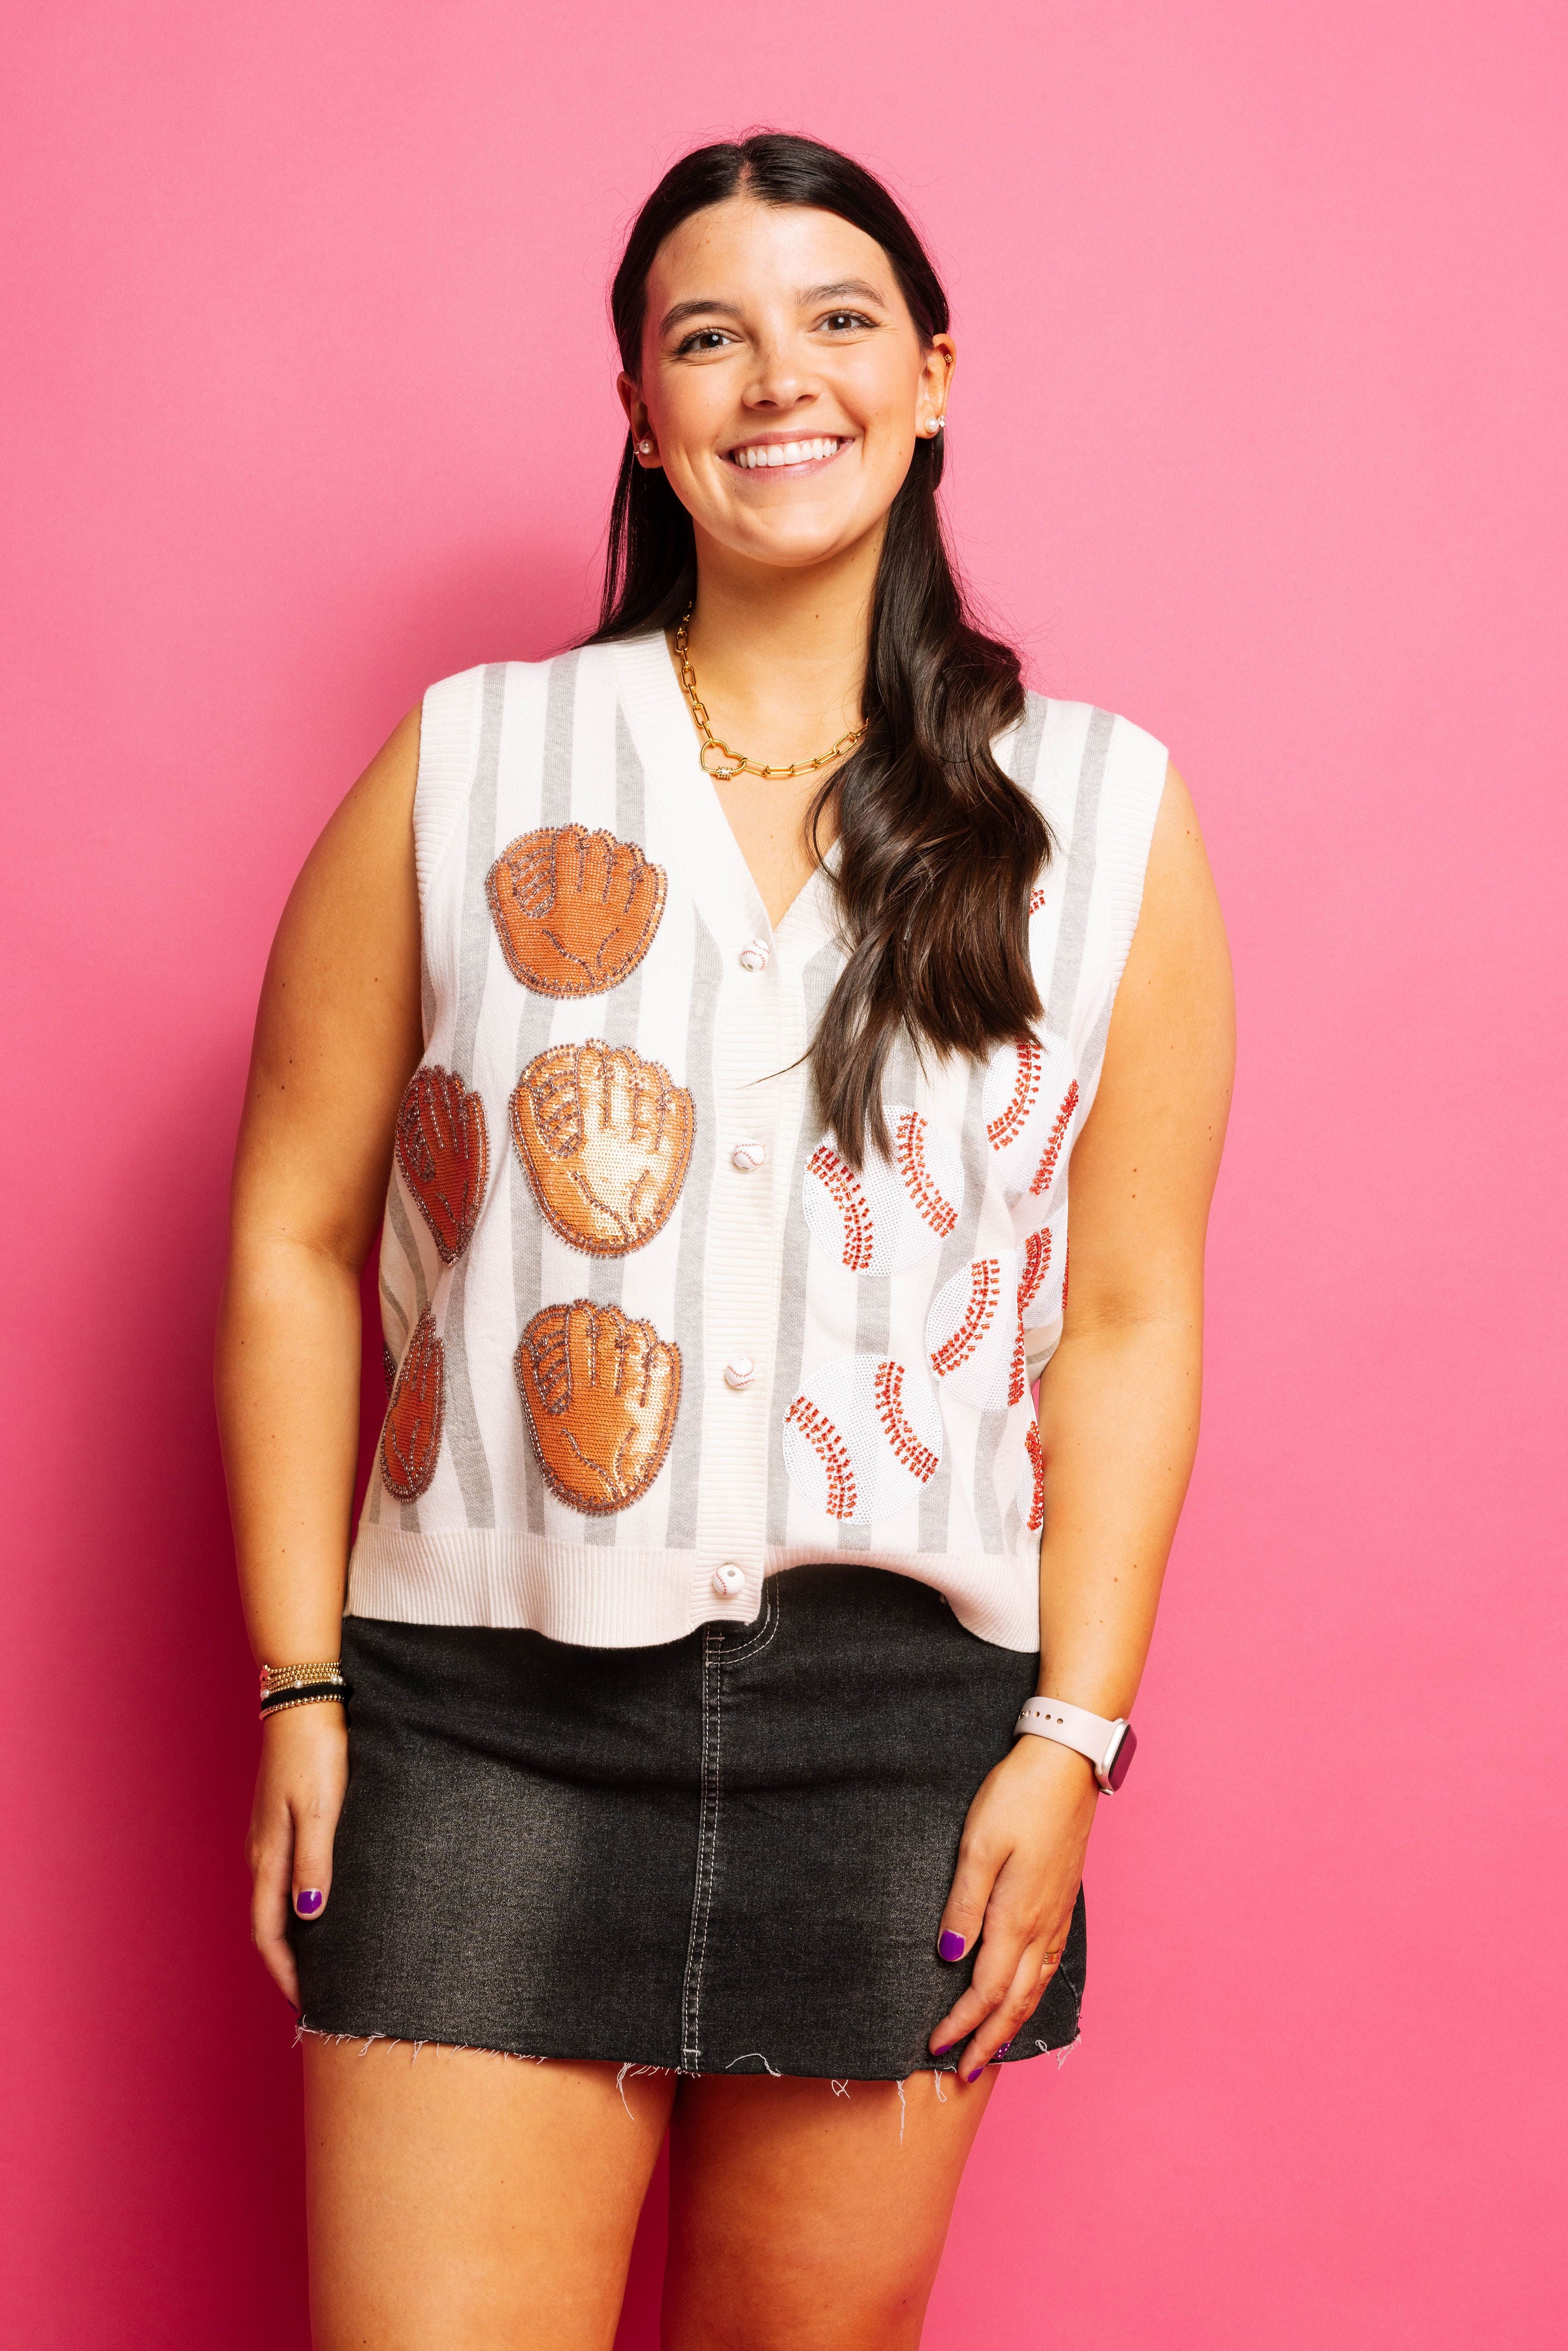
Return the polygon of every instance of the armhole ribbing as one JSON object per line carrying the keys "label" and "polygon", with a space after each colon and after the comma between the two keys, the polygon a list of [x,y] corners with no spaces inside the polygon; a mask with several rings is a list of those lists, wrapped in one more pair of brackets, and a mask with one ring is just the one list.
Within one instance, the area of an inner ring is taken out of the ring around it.
{"label": "armhole ribbing", "polygon": [[453,839],[475,778],[479,744],[485,669],[484,664],[434,684],[423,695],[413,821],[416,877],[420,904],[423,912],[429,886]]}
{"label": "armhole ribbing", "polygon": [[1161,802],[1169,758],[1165,746],[1126,719],[1113,718],[1099,803],[1093,894],[1099,904],[1093,928],[1099,940],[1092,985],[1081,990],[1076,1011],[1088,1026],[1074,1038],[1085,1104],[1092,1101],[1097,1086],[1114,1003],[1140,915],[1152,836]]}
{"label": "armhole ribbing", "polygon": [[1162,799],[1169,758],[1165,746],[1126,719],[1115,719],[1100,815],[1099,864],[1109,934],[1109,992],[1113,994],[1125,966],[1140,914],[1152,836]]}

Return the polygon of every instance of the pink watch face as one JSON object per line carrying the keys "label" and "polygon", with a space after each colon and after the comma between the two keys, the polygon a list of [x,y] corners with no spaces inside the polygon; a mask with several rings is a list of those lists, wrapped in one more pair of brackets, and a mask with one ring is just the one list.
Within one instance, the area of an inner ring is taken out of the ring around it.
{"label": "pink watch face", "polygon": [[1106,1776],[1106,1785],[1112,1792],[1119,1790],[1124,1780],[1136,1747],[1135,1734],[1129,1723],[1123,1734]]}

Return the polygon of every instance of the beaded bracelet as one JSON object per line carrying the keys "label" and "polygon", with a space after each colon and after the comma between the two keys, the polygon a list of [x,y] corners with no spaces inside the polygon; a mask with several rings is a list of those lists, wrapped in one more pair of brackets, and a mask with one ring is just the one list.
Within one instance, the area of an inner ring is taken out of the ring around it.
{"label": "beaded bracelet", "polygon": [[274,1666],[263,1663],[259,1669],[261,1693],[264,1698],[285,1687],[331,1680],[341,1680],[340,1660],[331,1659],[308,1663]]}
{"label": "beaded bracelet", "polygon": [[295,1707],[325,1702],[344,1703],[347,1697],[347,1686],[340,1682],[301,1687],[288,1694],[279,1694],[262,1701],[258,1709],[259,1719],[264,1720],[273,1714]]}
{"label": "beaded bracelet", "polygon": [[260,1718],[265,1719],[267,1715],[291,1706],[345,1700],[348,1690],[339,1660],[325,1660],[275,1667],[263,1664],[260,1669]]}

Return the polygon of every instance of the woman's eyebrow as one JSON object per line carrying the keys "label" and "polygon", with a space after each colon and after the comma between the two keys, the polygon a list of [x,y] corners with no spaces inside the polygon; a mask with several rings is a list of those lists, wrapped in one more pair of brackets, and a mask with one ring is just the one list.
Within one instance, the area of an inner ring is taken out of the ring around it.
{"label": "woman's eyebrow", "polygon": [[798,298],[803,308],[821,301],[853,298],[868,300],[882,307],[887,307],[887,298],[879,288],[866,281],[856,279],[847,279],[809,287]]}
{"label": "woman's eyebrow", "polygon": [[660,323],[659,333],[663,335],[689,318],[707,314],[716,314],[736,319],[740,316],[739,307],[716,298],[699,298],[680,302],[673,306],[664,315]]}

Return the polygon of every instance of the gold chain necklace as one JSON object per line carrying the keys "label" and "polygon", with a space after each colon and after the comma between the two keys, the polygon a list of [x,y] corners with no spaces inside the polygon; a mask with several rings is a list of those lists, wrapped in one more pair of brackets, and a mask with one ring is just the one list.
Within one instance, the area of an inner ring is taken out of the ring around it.
{"label": "gold chain necklace", "polygon": [[693,608],[689,608],[676,628],[674,641],[683,688],[703,743],[699,756],[703,768],[716,780],[727,780],[744,772],[774,780],[789,779],[815,770],[848,753],[867,732],[866,722],[843,736],[830,748],[815,758],[780,767],[759,764],[737,752],[713,734],[708,713],[698,694],[696,676],[688,653],[688,626]]}

